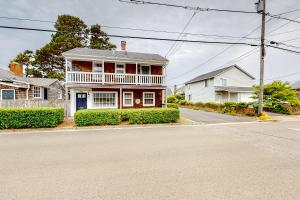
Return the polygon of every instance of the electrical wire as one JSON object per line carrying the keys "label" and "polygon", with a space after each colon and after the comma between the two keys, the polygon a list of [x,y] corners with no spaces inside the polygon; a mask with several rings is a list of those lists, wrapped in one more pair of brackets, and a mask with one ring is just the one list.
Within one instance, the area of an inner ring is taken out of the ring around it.
{"label": "electrical wire", "polygon": [[[102,25],[100,26],[106,28],[110,29],[114,29],[127,30],[136,31],[149,32],[160,33],[175,34],[179,34],[182,32],[176,31],[161,30],[151,29],[137,28],[129,27],[111,26],[106,25]],[[217,38],[235,39],[239,39],[241,38],[237,36],[225,35],[211,34],[197,33],[186,32],[183,34],[187,35],[196,36],[208,37]],[[54,24],[57,22],[48,20],[43,20],[24,18],[18,18],[14,17],[0,16],[0,19],[13,20],[24,21],[37,22],[46,23],[50,23]],[[257,40],[260,38],[250,37],[245,37],[242,39]]]}
{"label": "electrical wire", "polygon": [[187,9],[187,10],[200,11],[207,11],[224,12],[238,13],[251,14],[257,14],[257,12],[250,11],[236,10],[224,9],[206,8],[196,7],[190,6],[186,6],[174,4],[161,3],[157,2],[144,1],[138,0],[119,0],[119,1],[124,3],[139,4],[144,4],[155,5],[171,7]]}
{"label": "electrical wire", "polygon": [[[189,18],[188,22],[187,22],[182,30],[178,36],[177,39],[180,39],[182,35],[188,27],[197,13],[198,12],[194,12],[192,16]],[[173,44],[169,49],[165,55],[165,57],[168,57],[170,53],[176,45],[177,43],[178,42],[174,42]]]}
{"label": "electrical wire", "polygon": [[[235,42],[219,41],[215,41],[195,40],[191,40],[175,39],[165,38],[145,37],[137,36],[121,35],[107,34],[108,37],[122,38],[135,39],[154,40],[160,41],[179,42],[198,43],[211,44],[234,45],[243,45],[254,46],[258,46],[258,44],[247,43],[243,42]],[[42,32],[61,33],[79,34],[83,34],[79,32],[77,32],[60,31],[48,29],[30,28],[26,27],[6,26],[2,26],[1,24],[0,28],[9,29],[22,30],[37,31]],[[88,35],[92,35],[90,32]]]}

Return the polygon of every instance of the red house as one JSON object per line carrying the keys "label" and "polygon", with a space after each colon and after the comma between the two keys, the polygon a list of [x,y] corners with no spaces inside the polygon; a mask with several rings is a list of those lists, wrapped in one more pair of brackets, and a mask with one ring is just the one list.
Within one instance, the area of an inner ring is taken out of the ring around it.
{"label": "red house", "polygon": [[168,60],[157,54],[152,54],[129,52],[125,50],[120,51],[110,50],[100,50],[84,48],[76,48],[63,53],[66,63],[66,90],[70,92],[70,115],[73,116],[76,111],[82,109],[99,109],[116,108],[120,109],[125,108],[143,108],[164,107],[166,86],[165,74],[165,70]]}

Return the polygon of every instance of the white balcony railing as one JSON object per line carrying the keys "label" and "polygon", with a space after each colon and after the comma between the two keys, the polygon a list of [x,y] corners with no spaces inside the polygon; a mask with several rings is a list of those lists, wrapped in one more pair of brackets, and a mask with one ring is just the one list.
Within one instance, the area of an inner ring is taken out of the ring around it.
{"label": "white balcony railing", "polygon": [[67,72],[67,83],[92,83],[121,84],[142,85],[165,85],[165,76],[161,75],[152,75],[130,74],[124,74],[106,73],[84,72]]}

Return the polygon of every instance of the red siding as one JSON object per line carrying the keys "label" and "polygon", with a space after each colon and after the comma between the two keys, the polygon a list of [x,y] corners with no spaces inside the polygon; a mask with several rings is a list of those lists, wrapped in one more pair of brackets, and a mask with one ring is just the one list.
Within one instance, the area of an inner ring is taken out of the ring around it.
{"label": "red siding", "polygon": [[111,63],[105,62],[104,65],[104,72],[107,73],[115,73],[115,63]]}
{"label": "red siding", "polygon": [[[146,108],[150,108],[157,107],[161,108],[162,106],[162,90],[160,89],[124,89],[121,91],[125,92],[125,91],[129,92],[133,92],[134,99],[133,100],[133,107],[125,107],[121,106],[124,108],[143,108],[143,92],[155,92],[155,106],[151,107],[144,107]],[[94,91],[113,91],[118,93],[118,108],[120,108],[120,89],[99,88],[95,88],[91,90]],[[140,99],[140,104],[136,104],[136,99]],[[123,102],[123,99],[122,100]]]}
{"label": "red siding", "polygon": [[126,64],[126,73],[131,74],[135,74],[136,72],[136,64]]}
{"label": "red siding", "polygon": [[162,66],[152,65],[151,68],[151,75],[162,75],[163,69],[162,71]]}
{"label": "red siding", "polygon": [[90,61],[72,61],[72,66],[76,66],[75,67],[80,69],[80,71],[87,72],[92,72],[92,62]]}

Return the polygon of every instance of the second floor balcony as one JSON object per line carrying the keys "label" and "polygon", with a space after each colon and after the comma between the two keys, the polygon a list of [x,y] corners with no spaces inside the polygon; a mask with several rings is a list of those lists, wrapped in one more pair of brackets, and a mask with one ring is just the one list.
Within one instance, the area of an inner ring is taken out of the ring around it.
{"label": "second floor balcony", "polygon": [[87,83],[92,84],[90,83],[111,84],[121,84],[142,85],[165,85],[165,76],[163,75],[154,75],[136,74],[132,74],[110,73],[88,72],[72,71],[68,71],[67,74],[67,83]]}

